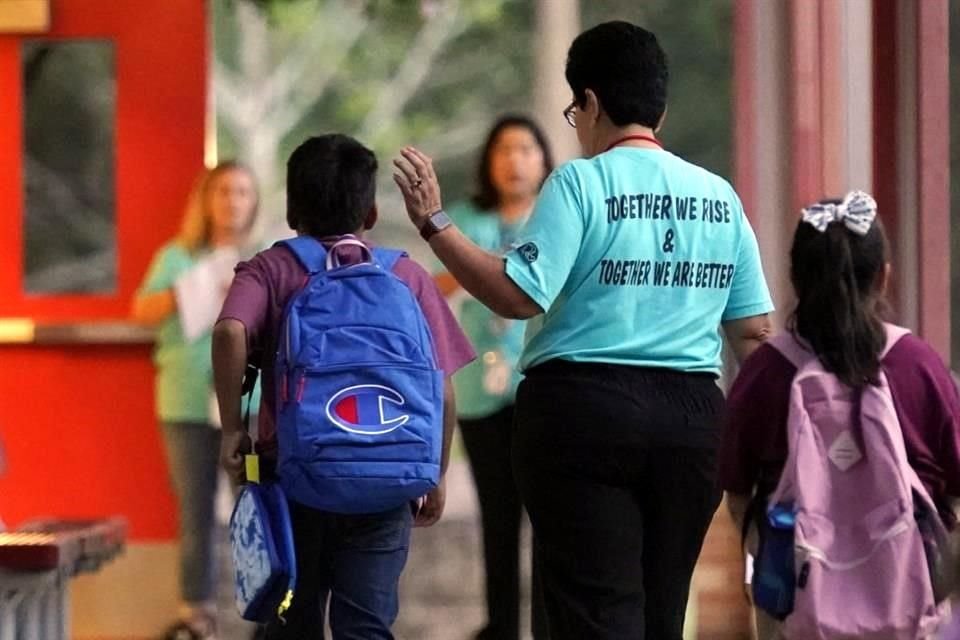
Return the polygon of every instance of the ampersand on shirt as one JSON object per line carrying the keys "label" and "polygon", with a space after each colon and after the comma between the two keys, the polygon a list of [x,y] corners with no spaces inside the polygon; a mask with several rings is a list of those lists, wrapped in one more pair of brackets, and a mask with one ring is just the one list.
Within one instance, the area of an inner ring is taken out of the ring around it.
{"label": "ampersand on shirt", "polygon": [[663,244],[662,249],[664,253],[672,253],[675,247],[673,242],[675,234],[674,230],[670,229],[666,233],[665,239]]}

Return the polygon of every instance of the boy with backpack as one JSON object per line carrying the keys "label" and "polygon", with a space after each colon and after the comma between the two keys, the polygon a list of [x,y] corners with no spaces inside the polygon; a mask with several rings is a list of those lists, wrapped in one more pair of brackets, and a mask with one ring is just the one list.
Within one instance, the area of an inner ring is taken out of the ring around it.
{"label": "boy with backpack", "polygon": [[931,637],[943,617],[951,569],[945,530],[957,524],[948,497],[960,495],[960,398],[949,372],[936,352],[923,340],[882,320],[883,299],[890,272],[888,245],[871,195],[854,191],[841,200],[825,200],[804,209],[791,248],[791,277],[798,303],[785,334],[772,338],[745,362],[729,394],[719,463],[720,481],[736,518],[759,531],[752,590],[761,638],[915,640]]}
{"label": "boy with backpack", "polygon": [[398,611],[397,585],[406,560],[411,526],[430,526],[440,518],[444,505],[444,474],[456,410],[450,376],[474,358],[473,351],[428,273],[402,252],[373,246],[362,237],[377,221],[375,194],[377,162],[373,153],[348,136],[333,134],[310,138],[291,154],[287,168],[287,221],[299,237],[281,243],[240,264],[214,332],[213,351],[215,381],[223,426],[222,464],[234,479],[243,481],[244,457],[253,443],[243,428],[240,406],[242,380],[248,360],[262,368],[263,397],[256,448],[268,469],[273,468],[289,502],[297,564],[297,589],[284,620],[267,624],[266,639],[322,639],[327,600],[334,639],[387,640]]}

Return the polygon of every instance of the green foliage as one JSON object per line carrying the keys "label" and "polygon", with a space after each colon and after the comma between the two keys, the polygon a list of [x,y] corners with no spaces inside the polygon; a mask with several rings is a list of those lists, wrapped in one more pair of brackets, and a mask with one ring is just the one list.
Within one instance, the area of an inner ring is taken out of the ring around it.
{"label": "green foliage", "polygon": [[[532,4],[524,0],[461,0],[455,28],[463,30],[446,44],[424,80],[405,103],[399,116],[391,122],[377,123],[375,139],[365,139],[385,162],[402,144],[420,144],[444,158],[444,184],[453,198],[470,189],[461,176],[471,173],[477,135],[468,147],[449,145],[446,134],[470,126],[480,129],[505,109],[527,109],[531,100],[530,89]],[[430,4],[412,0],[382,0],[370,2],[343,3],[349,8],[361,8],[365,27],[327,88],[315,102],[304,110],[303,117],[282,139],[276,160],[278,168],[296,145],[309,135],[330,131],[361,134],[372,109],[394,98],[390,90],[407,88],[389,86],[426,29]],[[259,0],[258,4],[269,17],[269,49],[272,66],[278,64],[300,45],[312,22],[321,19],[336,25],[343,17],[341,4],[330,0]],[[254,0],[214,0],[216,56],[227,69],[238,70],[242,44],[235,15],[235,3]],[[236,155],[238,148],[237,134],[221,119],[218,133],[221,156]],[[322,58],[340,53],[334,38],[322,47],[315,67],[319,73],[325,69]]]}
{"label": "green foliage", "polygon": [[[402,144],[419,144],[438,159],[445,193],[451,201],[471,192],[477,149],[490,122],[505,111],[530,111],[532,101],[535,3],[530,0],[460,0],[455,34],[432,63],[426,76],[389,121],[370,123],[369,118],[406,88],[395,84],[396,74],[424,37],[432,11],[451,6],[449,0],[214,0],[217,59],[229,70],[239,69],[241,42],[235,17],[236,3],[255,2],[269,21],[269,63],[275,66],[295,52],[318,19],[336,26],[346,23],[345,11],[359,11],[365,26],[320,96],[303,110],[302,118],[281,139],[275,161],[281,176],[284,159],[307,136],[332,130],[364,136],[382,159],[384,185],[389,177],[389,159]],[[657,32],[671,60],[670,107],[663,138],[671,150],[724,175],[730,174],[731,0],[673,0],[581,0],[584,28],[617,17],[639,23]],[[336,31],[319,43],[315,66],[318,75],[325,71],[324,62],[342,53]],[[238,149],[237,134],[221,121],[220,136],[221,156],[233,155]],[[541,119],[554,118],[559,114],[533,114]]]}
{"label": "green foliage", "polygon": [[661,137],[672,152],[726,177],[731,178],[732,84],[732,4],[730,0],[609,0],[602,1],[582,0],[584,29],[609,20],[628,20],[654,32],[666,52],[670,70],[668,89],[668,112]]}

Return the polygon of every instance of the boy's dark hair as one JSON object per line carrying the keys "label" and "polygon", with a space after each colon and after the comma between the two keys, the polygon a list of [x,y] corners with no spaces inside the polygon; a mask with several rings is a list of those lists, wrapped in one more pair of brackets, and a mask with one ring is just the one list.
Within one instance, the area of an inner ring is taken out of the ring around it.
{"label": "boy's dark hair", "polygon": [[287,164],[287,222],[292,229],[316,237],[351,234],[361,228],[367,216],[375,204],[377,161],[373,152],[351,137],[340,134],[329,134],[310,138],[301,144],[291,155]]}
{"label": "boy's dark hair", "polygon": [[[860,236],[848,230],[842,222],[831,222],[823,233],[810,224],[801,221],[796,230],[791,251],[791,278],[798,300],[796,309],[790,320],[790,329],[809,343],[826,368],[846,384],[856,388],[878,383],[880,356],[886,344],[886,334],[883,322],[884,301],[879,285],[888,257],[887,239],[878,217],[873,222],[866,235]],[[823,200],[820,204],[839,204],[842,200]]]}
{"label": "boy's dark hair", "polygon": [[494,209],[500,205],[500,196],[492,182],[490,169],[492,150],[501,132],[508,128],[516,127],[528,130],[534,138],[542,153],[544,165],[544,180],[553,169],[553,160],[551,150],[545,134],[541,128],[529,117],[517,114],[508,114],[500,118],[492,127],[483,146],[477,176],[478,191],[471,199],[474,205],[479,209],[484,211]]}
{"label": "boy's dark hair", "polygon": [[590,89],[596,94],[604,110],[615,125],[621,127],[635,123],[655,129],[659,124],[666,108],[668,73],[666,56],[653,33],[633,24],[622,21],[613,21],[598,25],[580,34],[573,42],[569,50],[566,67],[566,79],[572,90],[577,106],[583,108],[586,100],[585,90]]}

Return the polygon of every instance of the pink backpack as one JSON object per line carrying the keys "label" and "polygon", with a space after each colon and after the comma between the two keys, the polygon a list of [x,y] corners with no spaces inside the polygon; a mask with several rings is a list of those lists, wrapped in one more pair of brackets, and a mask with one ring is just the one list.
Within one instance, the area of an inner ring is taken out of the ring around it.
{"label": "pink backpack", "polygon": [[[936,604],[922,537],[915,518],[915,509],[936,510],[921,481],[908,462],[903,436],[886,376],[880,371],[880,385],[867,385],[860,394],[833,375],[825,370],[818,358],[789,333],[773,338],[770,343],[798,368],[791,387],[787,426],[789,454],[780,480],[767,505],[792,504],[795,510],[794,542],[796,581],[793,612],[783,621],[783,636],[791,640],[916,640],[931,636],[944,613]],[[888,341],[883,356],[909,331],[887,324]],[[944,536],[943,525],[936,516],[934,520]]]}

